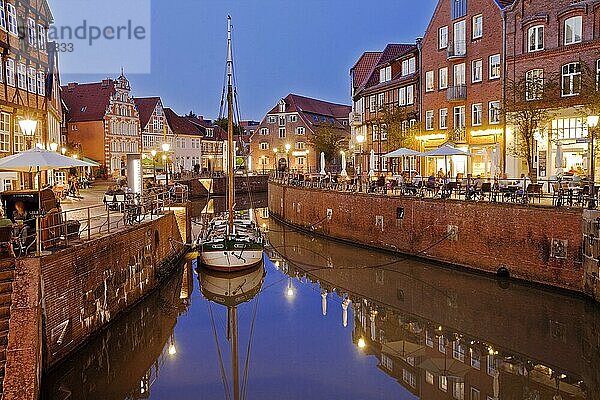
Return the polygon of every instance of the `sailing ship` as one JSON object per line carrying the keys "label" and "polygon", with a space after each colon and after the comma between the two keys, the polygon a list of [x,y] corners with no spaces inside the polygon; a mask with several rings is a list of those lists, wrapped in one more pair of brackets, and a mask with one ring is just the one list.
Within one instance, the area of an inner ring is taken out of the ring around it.
{"label": "sailing ship", "polygon": [[[247,389],[248,369],[251,343],[253,334],[258,301],[254,302],[254,307],[247,353],[247,358],[243,364],[247,368],[243,372],[243,379],[240,384],[238,337],[238,316],[237,309],[239,305],[250,301],[260,293],[266,273],[263,263],[251,269],[230,273],[226,273],[198,267],[198,275],[200,283],[200,289],[203,295],[209,302],[209,312],[214,335],[218,347],[219,361],[226,397],[235,400],[246,398],[245,394]],[[214,317],[212,309],[211,302],[227,307],[227,339],[230,344],[232,380],[227,380],[225,370]],[[233,387],[229,386],[230,381]]]}
{"label": "sailing ship", "polygon": [[231,17],[228,17],[227,42],[228,47],[227,54],[227,109],[228,123],[227,192],[228,208],[227,213],[217,216],[210,221],[199,241],[199,249],[198,262],[207,268],[229,272],[238,271],[254,267],[263,262],[264,239],[260,230],[252,218],[252,213],[244,214],[235,214],[234,207],[235,186],[234,181],[234,169],[236,158],[236,147],[233,140],[234,122],[233,58],[232,45],[232,34]]}

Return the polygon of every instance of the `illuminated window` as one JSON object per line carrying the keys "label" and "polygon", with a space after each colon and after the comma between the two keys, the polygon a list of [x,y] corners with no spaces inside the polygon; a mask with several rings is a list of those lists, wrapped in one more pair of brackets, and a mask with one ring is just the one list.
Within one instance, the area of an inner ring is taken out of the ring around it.
{"label": "illuminated window", "polygon": [[260,145],[259,144],[261,150],[268,150],[269,148],[269,143],[267,142],[261,142]]}
{"label": "illuminated window", "polygon": [[480,126],[482,123],[482,105],[483,104],[479,103],[477,104],[473,104],[472,107],[472,126]]}
{"label": "illuminated window", "polygon": [[575,62],[567,64],[562,67],[561,94],[564,97],[578,95],[580,91],[581,87],[581,66],[579,62]]}
{"label": "illuminated window", "polygon": [[439,110],[439,123],[440,129],[447,129],[448,115],[448,109],[446,108],[444,108]]}
{"label": "illuminated window", "polygon": [[537,100],[542,98],[543,94],[544,84],[543,69],[534,69],[526,72],[526,100]]}
{"label": "illuminated window", "polygon": [[425,129],[428,130],[433,130],[434,128],[434,114],[433,110],[429,110],[427,111],[426,112],[426,118]]}
{"label": "illuminated window", "polygon": [[500,123],[501,115],[501,108],[500,101],[491,101],[493,102],[489,102],[489,123],[492,124],[496,124]]}
{"label": "illuminated window", "polygon": [[10,152],[10,124],[11,118],[10,114],[6,113],[0,113],[0,152]]}

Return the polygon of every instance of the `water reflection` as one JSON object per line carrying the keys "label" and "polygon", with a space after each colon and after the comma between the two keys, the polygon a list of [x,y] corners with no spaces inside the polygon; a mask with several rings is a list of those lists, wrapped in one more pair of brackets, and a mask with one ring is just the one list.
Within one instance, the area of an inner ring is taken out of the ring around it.
{"label": "water reflection", "polygon": [[598,336],[594,328],[598,322],[597,306],[584,300],[509,281],[501,281],[389,255],[379,254],[302,234],[271,222],[270,231],[271,257],[284,273],[296,279],[289,282],[290,286],[303,282],[319,284],[322,303],[322,314],[326,313],[328,301],[338,303],[342,310],[342,324],[346,327],[348,304],[353,310],[352,340],[362,352],[377,359],[378,369],[396,380],[411,393],[423,399],[598,399]]}
{"label": "water reflection", "polygon": [[[164,399],[231,398],[278,399],[407,399],[518,400],[599,399],[600,323],[598,305],[571,295],[438,266],[312,237],[289,229],[270,219],[266,208],[255,213],[259,223],[266,226],[270,245],[265,266],[234,276],[198,270],[198,280],[193,275],[195,266],[188,263],[162,287],[109,327],[85,348],[44,378],[44,399]],[[196,282],[201,290],[194,292]]]}

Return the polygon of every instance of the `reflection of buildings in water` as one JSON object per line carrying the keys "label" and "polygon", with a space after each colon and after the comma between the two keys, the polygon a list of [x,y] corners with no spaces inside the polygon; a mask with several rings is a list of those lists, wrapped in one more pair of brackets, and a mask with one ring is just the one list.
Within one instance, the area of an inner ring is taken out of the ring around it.
{"label": "reflection of buildings in water", "polygon": [[116,320],[109,329],[93,340],[74,356],[44,378],[41,397],[46,400],[63,399],[67,393],[72,399],[101,399],[105,400],[146,399],[150,397],[150,389],[167,357],[176,355],[174,331],[178,316],[187,311],[193,288],[191,261],[180,270],[181,273],[173,276],[163,285],[126,314]]}
{"label": "reflection of buildings in water", "polygon": [[[494,279],[411,260],[393,264],[394,257],[322,240],[292,231],[271,220],[269,239],[271,246],[268,253],[282,272],[300,280],[307,279],[320,285],[330,302],[335,298],[341,303],[343,320],[349,302],[353,311],[353,341],[363,351],[378,358],[381,370],[396,379],[408,390],[424,399],[559,399],[595,399],[598,380],[594,360],[599,360],[597,348],[588,343],[597,336],[588,327],[597,325],[598,313],[583,300],[510,282],[501,285]],[[322,302],[322,312],[327,305]]]}
{"label": "reflection of buildings in water", "polygon": [[[227,211],[227,201],[226,197],[223,196],[219,197],[209,197],[192,201],[192,205],[191,212],[192,218],[198,218],[204,215],[212,216],[215,214],[223,213]],[[251,195],[245,194],[240,194],[235,196],[235,210],[240,211],[251,209],[264,208],[268,207],[268,199],[266,193],[256,193]]]}

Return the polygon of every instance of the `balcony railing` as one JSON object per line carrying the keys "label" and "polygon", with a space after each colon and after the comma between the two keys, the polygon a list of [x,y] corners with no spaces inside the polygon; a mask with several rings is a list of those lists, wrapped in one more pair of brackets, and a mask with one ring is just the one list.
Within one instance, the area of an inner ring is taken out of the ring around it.
{"label": "balcony railing", "polygon": [[466,57],[466,42],[464,41],[456,41],[453,43],[448,43],[447,52],[447,58],[449,59]]}
{"label": "balcony railing", "polygon": [[447,92],[447,100],[450,101],[458,101],[465,100],[467,96],[467,89],[466,85],[458,85],[456,86],[452,86],[448,87]]}
{"label": "balcony railing", "polygon": [[352,112],[351,112],[349,116],[351,126],[359,126],[363,124],[363,114]]}

